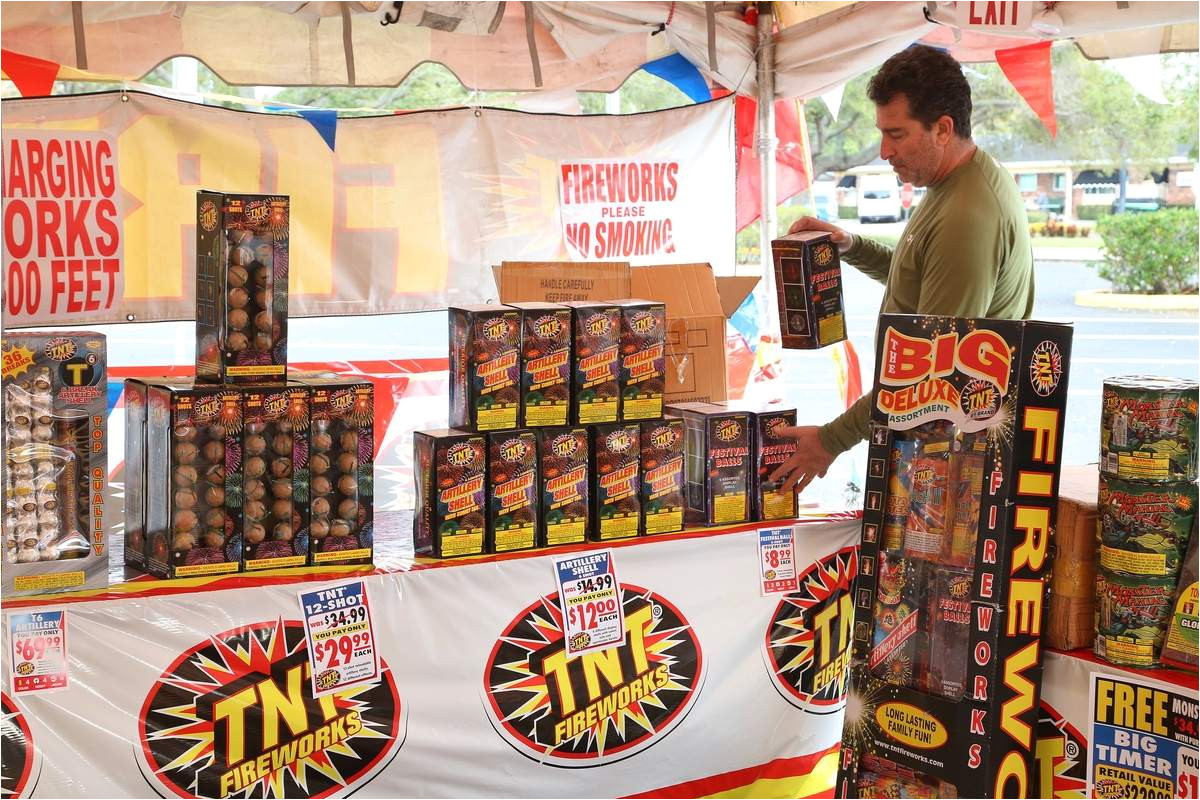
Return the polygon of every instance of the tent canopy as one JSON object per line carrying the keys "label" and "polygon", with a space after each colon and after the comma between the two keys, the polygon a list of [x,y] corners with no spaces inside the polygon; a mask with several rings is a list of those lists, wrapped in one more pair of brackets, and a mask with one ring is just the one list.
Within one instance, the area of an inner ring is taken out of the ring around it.
{"label": "tent canopy", "polygon": [[[4,49],[64,65],[59,79],[137,80],[173,56],[192,55],[233,85],[396,86],[419,64],[430,60],[446,65],[469,88],[481,90],[614,90],[644,63],[678,51],[715,84],[745,94],[756,95],[755,26],[745,23],[743,3],[644,2],[29,2],[7,0],[0,5]],[[777,2],[781,25],[775,46],[776,94],[780,98],[817,96],[880,63],[917,39],[949,48],[961,61],[991,60],[995,50],[1050,38],[1073,38],[1090,58],[1197,49],[1197,6],[1193,3],[1146,2],[1023,3],[1026,18],[1039,17],[1040,28],[1023,26],[1004,35],[956,28],[956,4],[944,2]]]}

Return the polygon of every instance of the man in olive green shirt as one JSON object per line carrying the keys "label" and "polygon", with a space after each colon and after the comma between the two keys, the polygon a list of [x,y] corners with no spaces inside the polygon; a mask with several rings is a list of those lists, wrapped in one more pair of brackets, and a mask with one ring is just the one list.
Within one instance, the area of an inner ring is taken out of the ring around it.
{"label": "man in olive green shirt", "polygon": [[[970,132],[971,92],[958,64],[947,54],[929,47],[914,46],[888,59],[868,85],[868,94],[876,105],[877,125],[881,132],[880,156],[889,162],[902,181],[929,187],[894,249],[807,216],[794,223],[790,231],[823,230],[831,231],[844,260],[886,286],[880,312],[965,317],[1025,319],[1032,313],[1034,294],[1031,245],[1023,202],[1012,176],[972,142]],[[787,476],[783,486],[803,490],[813,478],[823,476],[836,456],[852,447],[868,435],[871,401],[869,392],[845,413],[824,426],[793,427],[786,431],[798,441],[797,454],[772,475],[773,480]]]}

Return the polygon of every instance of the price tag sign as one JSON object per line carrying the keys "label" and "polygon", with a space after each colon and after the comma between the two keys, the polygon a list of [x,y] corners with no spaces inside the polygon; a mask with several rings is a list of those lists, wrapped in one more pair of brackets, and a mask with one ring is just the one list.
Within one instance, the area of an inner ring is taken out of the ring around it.
{"label": "price tag sign", "polygon": [[798,591],[799,587],[795,559],[794,527],[758,529],[758,542],[761,594],[766,595]]}
{"label": "price tag sign", "polygon": [[623,644],[625,634],[621,595],[611,551],[603,551],[555,559],[554,568],[564,620],[563,628],[567,655],[603,650]]}
{"label": "price tag sign", "polygon": [[318,696],[329,694],[349,686],[373,680],[379,676],[379,656],[373,634],[367,593],[363,581],[354,582],[298,593],[304,619],[310,661],[313,695]]}
{"label": "price tag sign", "polygon": [[9,619],[9,635],[12,649],[11,654],[10,671],[13,693],[19,694],[65,688],[68,684],[68,672],[66,634],[66,611],[56,610],[11,615]]}

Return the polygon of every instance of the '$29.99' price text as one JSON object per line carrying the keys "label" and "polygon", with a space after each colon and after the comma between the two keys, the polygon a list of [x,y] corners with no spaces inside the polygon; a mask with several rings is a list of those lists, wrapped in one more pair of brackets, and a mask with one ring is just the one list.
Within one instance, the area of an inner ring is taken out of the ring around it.
{"label": "'$29.99' price text", "polygon": [[569,608],[568,619],[572,627],[583,630],[591,630],[597,627],[601,615],[615,613],[617,609],[616,599],[610,599],[595,601],[587,601],[578,605],[573,605]]}
{"label": "'$29.99' price text", "polygon": [[14,643],[14,650],[23,661],[30,661],[44,657],[47,647],[61,647],[61,639],[58,635],[49,637],[35,637],[27,639],[17,639]]}
{"label": "'$29.99' price text", "polygon": [[344,635],[317,642],[314,646],[316,659],[323,662],[325,667],[329,668],[347,665],[351,660],[356,650],[366,647],[371,644],[371,636],[368,631]]}

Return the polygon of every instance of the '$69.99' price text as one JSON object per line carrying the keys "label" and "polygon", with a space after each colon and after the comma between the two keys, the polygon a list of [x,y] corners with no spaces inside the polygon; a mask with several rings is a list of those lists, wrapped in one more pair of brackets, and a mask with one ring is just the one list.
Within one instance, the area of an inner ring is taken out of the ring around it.
{"label": "'$69.99' price text", "polygon": [[596,628],[602,615],[615,613],[617,609],[617,601],[611,598],[606,600],[588,601],[578,605],[573,605],[569,608],[568,619],[572,627],[582,630],[590,630]]}
{"label": "'$69.99' price text", "polygon": [[323,662],[325,667],[329,668],[347,665],[351,660],[356,650],[366,647],[371,644],[371,634],[365,631],[358,633],[343,635],[315,643],[314,648],[316,660]]}
{"label": "'$69.99' price text", "polygon": [[50,637],[35,637],[27,639],[18,639],[14,641],[14,652],[25,661],[31,661],[37,658],[42,658],[49,647],[61,647],[61,640],[59,636]]}

